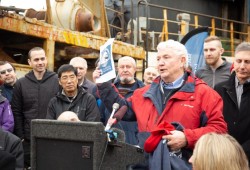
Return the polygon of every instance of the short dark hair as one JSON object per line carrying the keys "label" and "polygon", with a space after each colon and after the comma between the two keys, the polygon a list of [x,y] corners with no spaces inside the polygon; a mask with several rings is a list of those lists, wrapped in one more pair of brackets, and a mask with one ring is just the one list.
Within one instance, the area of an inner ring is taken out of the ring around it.
{"label": "short dark hair", "polygon": [[77,69],[75,68],[71,65],[67,64],[64,64],[60,66],[57,72],[58,74],[58,78],[61,78],[62,73],[71,71],[74,72],[74,73],[77,77]]}
{"label": "short dark hair", "polygon": [[44,49],[40,47],[35,47],[31,49],[28,53],[28,58],[31,59],[31,52],[36,51],[42,51],[40,50],[44,51]]}
{"label": "short dark hair", "polygon": [[16,71],[16,69],[10,62],[6,61],[0,61],[0,66],[7,64],[10,64],[14,71]]}

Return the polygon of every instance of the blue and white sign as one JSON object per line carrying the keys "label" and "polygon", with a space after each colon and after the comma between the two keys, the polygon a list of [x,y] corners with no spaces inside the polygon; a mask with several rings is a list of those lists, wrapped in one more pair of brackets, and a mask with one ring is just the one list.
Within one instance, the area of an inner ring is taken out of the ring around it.
{"label": "blue and white sign", "polygon": [[101,83],[106,82],[116,77],[116,75],[114,63],[112,52],[112,46],[114,39],[115,38],[110,38],[105,44],[100,47],[100,63],[99,68],[101,71],[101,75],[97,80],[96,78],[96,83]]}

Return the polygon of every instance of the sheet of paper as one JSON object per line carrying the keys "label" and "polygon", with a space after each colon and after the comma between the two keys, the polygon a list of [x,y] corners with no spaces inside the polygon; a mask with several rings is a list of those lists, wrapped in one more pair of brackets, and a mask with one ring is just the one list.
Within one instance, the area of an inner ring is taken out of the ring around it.
{"label": "sheet of paper", "polygon": [[115,38],[110,38],[112,39],[108,39],[108,40],[105,44],[100,47],[100,54],[99,67],[101,71],[101,75],[97,80],[96,78],[96,83],[101,83],[106,82],[116,77],[115,67],[112,52],[112,46],[114,39]]}

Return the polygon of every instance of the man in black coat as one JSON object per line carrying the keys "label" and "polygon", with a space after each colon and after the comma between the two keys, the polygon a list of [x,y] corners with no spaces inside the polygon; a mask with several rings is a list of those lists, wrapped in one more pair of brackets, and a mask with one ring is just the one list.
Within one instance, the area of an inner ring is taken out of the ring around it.
{"label": "man in black coat", "polygon": [[3,170],[11,170],[15,169],[18,170],[22,170],[24,167],[23,148],[21,140],[16,136],[9,132],[2,130],[2,128],[0,128],[0,169]]}
{"label": "man in black coat", "polygon": [[250,43],[244,42],[237,46],[235,52],[234,71],[228,80],[219,84],[215,86],[215,90],[220,94],[223,99],[224,103],[223,114],[228,126],[228,130],[229,134],[233,136],[242,146],[249,160],[250,160],[250,112],[249,108],[250,100]]}
{"label": "man in black coat", "polygon": [[61,85],[62,89],[61,93],[60,93],[55,97],[50,100],[48,107],[46,119],[56,119],[65,111],[71,111],[75,113],[81,121],[100,121],[100,115],[99,110],[96,103],[95,97],[91,94],[86,91],[82,88],[78,86],[77,71],[73,66],[68,64],[64,64],[58,69],[58,73],[59,83]]}
{"label": "man in black coat", "polygon": [[14,132],[19,138],[23,140],[24,153],[25,161],[25,167],[30,167],[30,141],[31,121],[34,119],[45,119],[47,110],[48,102],[49,104],[50,99],[56,95],[59,89],[58,79],[56,73],[47,70],[47,58],[45,52],[42,48],[38,47],[34,47],[29,51],[28,56],[28,63],[33,69],[23,77],[17,80],[14,87],[12,100],[11,105],[14,117],[14,121],[15,125],[14,128]]}

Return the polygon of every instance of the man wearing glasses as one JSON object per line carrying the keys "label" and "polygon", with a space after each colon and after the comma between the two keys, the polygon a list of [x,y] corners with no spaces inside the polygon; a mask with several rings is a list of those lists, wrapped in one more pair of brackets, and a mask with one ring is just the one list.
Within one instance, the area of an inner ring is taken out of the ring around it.
{"label": "man wearing glasses", "polygon": [[0,86],[0,90],[2,95],[9,100],[10,103],[12,99],[12,97],[14,84],[16,83],[17,78],[15,68],[12,64],[6,61],[0,61],[0,77],[2,80],[4,84]]}

